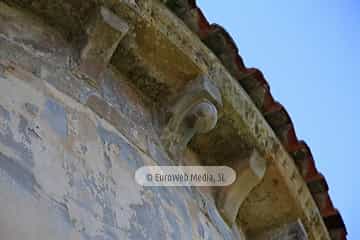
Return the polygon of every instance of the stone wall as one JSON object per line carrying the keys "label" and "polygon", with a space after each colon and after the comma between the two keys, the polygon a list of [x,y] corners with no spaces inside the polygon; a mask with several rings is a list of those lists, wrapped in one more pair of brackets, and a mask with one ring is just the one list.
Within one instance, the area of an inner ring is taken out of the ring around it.
{"label": "stone wall", "polygon": [[40,19],[24,11],[11,8],[0,2],[0,206],[0,229],[1,239],[11,240],[68,239],[98,240],[125,239],[240,239],[237,229],[229,229],[217,211],[212,199],[201,193],[196,189],[183,187],[171,188],[141,187],[134,182],[134,174],[137,168],[144,165],[169,165],[173,163],[161,145],[156,127],[158,120],[150,101],[136,90],[126,78],[110,66],[106,71],[101,82],[95,82],[73,71],[74,60],[78,53],[58,32]]}

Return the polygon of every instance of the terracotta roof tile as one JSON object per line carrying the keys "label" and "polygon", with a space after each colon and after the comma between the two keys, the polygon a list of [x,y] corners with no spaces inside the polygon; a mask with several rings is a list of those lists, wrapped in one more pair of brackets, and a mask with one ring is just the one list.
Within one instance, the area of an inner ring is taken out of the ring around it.
{"label": "terracotta roof tile", "polygon": [[210,25],[201,10],[197,6],[195,0],[168,0],[164,2],[192,31],[196,33],[199,37],[213,52],[220,60],[234,78],[238,80],[241,85],[247,92],[273,129],[284,146],[294,159],[318,206],[332,239],[337,240],[342,240],[346,239],[346,228],[342,218],[338,211],[334,208],[328,192],[328,186],[324,177],[317,171],[313,157],[310,149],[305,142],[297,139],[294,127],[290,117],[286,110],[280,103],[276,102],[271,93],[269,85],[261,71],[255,68],[247,68],[238,52],[235,42],[226,30],[219,25],[215,24]]}
{"label": "terracotta roof tile", "polygon": [[324,220],[325,224],[329,230],[330,236],[335,240],[342,240],[346,239],[346,228],[342,218],[339,212],[335,209],[330,215],[324,216]]}

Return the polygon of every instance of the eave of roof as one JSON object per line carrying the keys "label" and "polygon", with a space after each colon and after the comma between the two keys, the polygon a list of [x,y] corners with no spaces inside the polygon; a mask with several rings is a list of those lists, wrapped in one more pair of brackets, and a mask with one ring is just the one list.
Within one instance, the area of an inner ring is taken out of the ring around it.
{"label": "eave of roof", "polygon": [[213,51],[213,52],[232,75],[247,92],[272,128],[285,148],[293,158],[301,174],[308,186],[321,214],[332,239],[337,240],[342,240],[346,239],[347,231],[341,215],[333,205],[328,192],[328,186],[325,178],[316,168],[315,163],[310,149],[304,141],[298,139],[291,119],[284,106],[275,100],[271,94],[269,85],[261,71],[255,68],[247,68],[239,54],[238,49],[234,41],[227,31],[219,25],[209,23],[199,7],[196,4],[196,0],[169,0],[165,2],[168,8],[173,12],[195,33],[196,33],[206,46]]}

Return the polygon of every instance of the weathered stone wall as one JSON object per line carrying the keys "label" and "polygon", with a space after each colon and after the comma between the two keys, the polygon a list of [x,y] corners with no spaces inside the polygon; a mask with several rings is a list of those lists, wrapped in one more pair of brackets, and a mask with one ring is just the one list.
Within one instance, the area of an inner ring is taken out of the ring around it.
{"label": "weathered stone wall", "polygon": [[229,229],[218,213],[211,199],[192,188],[148,188],[137,185],[134,180],[134,173],[137,168],[144,165],[173,164],[161,146],[156,127],[157,120],[150,103],[115,69],[107,69],[102,81],[95,83],[73,71],[73,65],[78,53],[59,33],[34,16],[8,7],[0,2],[0,206],[0,239],[12,240],[67,239],[97,239],[239,239],[237,231]]}

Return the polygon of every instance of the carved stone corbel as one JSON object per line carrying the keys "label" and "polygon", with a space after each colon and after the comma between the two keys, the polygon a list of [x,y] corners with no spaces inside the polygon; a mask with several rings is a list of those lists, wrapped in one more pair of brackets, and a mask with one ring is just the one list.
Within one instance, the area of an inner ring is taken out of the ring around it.
{"label": "carved stone corbel", "polygon": [[275,240],[279,239],[294,240],[308,240],[308,237],[304,227],[300,219],[298,219],[298,220],[281,226],[267,231],[259,234],[256,236],[252,236],[251,240],[252,239],[257,240]]}
{"label": "carved stone corbel", "polygon": [[251,191],[256,186],[260,183],[265,174],[266,168],[266,161],[255,149],[246,153],[240,158],[233,162],[231,166],[236,172],[236,179],[234,183],[229,186],[223,187],[219,189],[216,193],[215,199],[217,207],[220,213],[223,217],[226,222],[231,226],[234,224],[240,208],[243,203],[246,199]]}
{"label": "carved stone corbel", "polygon": [[195,134],[207,133],[213,129],[217,123],[219,110],[222,108],[222,101],[220,92],[215,85],[213,85],[206,77],[202,76],[191,82],[185,87],[183,92],[179,94],[171,104],[168,110],[169,115],[167,124],[162,134],[161,138],[165,146],[172,157],[177,158],[184,151],[188,144]]}
{"label": "carved stone corbel", "polygon": [[121,39],[126,35],[129,30],[129,25],[123,20],[108,9],[104,7],[98,8],[88,24],[86,29],[87,37],[86,43],[81,50],[80,55],[80,64],[78,68],[78,72],[85,74],[89,77],[95,80],[99,78],[100,74],[105,70]]}

